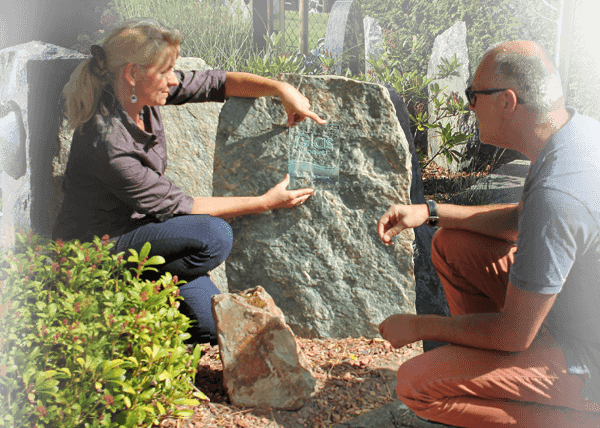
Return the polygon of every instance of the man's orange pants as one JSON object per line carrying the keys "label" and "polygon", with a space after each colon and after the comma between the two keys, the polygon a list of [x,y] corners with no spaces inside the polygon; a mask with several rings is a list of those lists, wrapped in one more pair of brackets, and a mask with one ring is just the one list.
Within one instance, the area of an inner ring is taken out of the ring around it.
{"label": "man's orange pants", "polygon": [[[401,365],[398,372],[397,392],[400,399],[419,416],[429,420],[467,428],[514,426],[533,428],[600,427],[600,405],[583,399],[580,392],[584,384],[583,376],[568,374],[563,352],[543,325],[537,337],[529,348],[522,352],[500,352],[450,345],[436,348]],[[432,244],[432,259],[445,291],[451,315],[500,311],[503,305],[508,282],[509,269],[514,260],[515,244],[466,231],[439,229],[434,236]]]}

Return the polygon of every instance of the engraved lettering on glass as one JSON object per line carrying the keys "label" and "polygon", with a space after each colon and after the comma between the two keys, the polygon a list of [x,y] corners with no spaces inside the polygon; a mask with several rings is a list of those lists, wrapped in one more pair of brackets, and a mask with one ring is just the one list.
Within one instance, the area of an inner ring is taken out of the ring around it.
{"label": "engraved lettering on glass", "polygon": [[323,190],[337,191],[339,187],[339,175],[340,129],[339,125],[322,125],[307,123],[303,123],[289,130],[289,153],[288,170],[290,177],[289,189],[296,189],[308,187]]}

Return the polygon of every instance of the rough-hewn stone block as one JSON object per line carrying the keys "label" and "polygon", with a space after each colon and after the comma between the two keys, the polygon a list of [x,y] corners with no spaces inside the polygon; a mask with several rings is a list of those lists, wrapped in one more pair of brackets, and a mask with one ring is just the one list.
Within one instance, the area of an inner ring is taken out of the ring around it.
{"label": "rough-hewn stone block", "polygon": [[[230,221],[234,232],[234,245],[227,262],[227,273],[231,290],[243,290],[254,285],[262,285],[282,310],[295,333],[303,337],[373,337],[378,335],[377,325],[392,313],[415,313],[415,297],[413,259],[413,230],[405,230],[395,241],[393,246],[384,246],[377,235],[376,222],[392,203],[410,203],[411,159],[407,142],[386,89],[380,85],[334,76],[310,77],[284,74],[281,78],[288,81],[308,97],[314,110],[329,122],[341,125],[340,148],[340,189],[338,193],[318,190],[302,207],[272,211],[254,216],[246,216]],[[214,196],[243,195],[260,195],[283,179],[288,169],[288,130],[280,125],[286,119],[282,103],[276,98],[230,99],[221,112],[215,152]]]}

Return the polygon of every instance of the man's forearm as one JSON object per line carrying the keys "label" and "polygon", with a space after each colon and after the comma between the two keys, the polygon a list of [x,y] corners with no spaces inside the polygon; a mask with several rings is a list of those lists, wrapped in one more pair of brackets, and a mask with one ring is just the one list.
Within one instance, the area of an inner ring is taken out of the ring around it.
{"label": "man's forearm", "polygon": [[445,228],[466,230],[501,239],[516,241],[518,233],[518,206],[511,204],[504,204],[480,206],[460,206],[448,204],[438,204],[438,211],[439,218],[438,225]]}
{"label": "man's forearm", "polygon": [[514,334],[513,326],[502,313],[482,313],[480,314],[470,314],[447,317],[435,315],[418,315],[413,318],[412,323],[416,336],[422,340],[428,340],[483,349],[511,352],[516,352],[524,350],[524,344],[519,335]]}

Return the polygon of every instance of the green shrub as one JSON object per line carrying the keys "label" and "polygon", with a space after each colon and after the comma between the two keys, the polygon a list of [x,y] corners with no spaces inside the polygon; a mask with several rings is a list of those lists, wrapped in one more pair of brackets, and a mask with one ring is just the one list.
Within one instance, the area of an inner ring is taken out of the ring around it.
{"label": "green shrub", "polygon": [[139,279],[144,270],[156,270],[151,266],[165,262],[160,256],[147,257],[150,247],[147,243],[138,255],[133,249],[127,261],[137,265],[134,269],[126,270],[123,254],[111,255],[109,241],[95,238],[94,243],[67,242],[43,243],[40,238],[31,234],[17,234],[16,250],[0,254],[0,344],[2,352],[0,362],[0,427],[130,427],[157,424],[165,418],[190,416],[192,411],[181,406],[199,404],[192,396],[194,378],[201,348],[196,346],[192,355],[183,341],[191,336],[186,331],[191,321],[179,312],[178,280],[167,273],[155,282]]}
{"label": "green shrub", "polygon": [[401,61],[404,71],[415,71],[426,75],[428,62],[432,51],[435,38],[459,21],[465,21],[467,28],[467,42],[471,72],[473,72],[485,50],[491,45],[497,42],[518,37],[520,25],[509,0],[456,0],[451,2],[423,0],[362,0],[363,14],[376,18],[380,26],[385,29],[384,37],[393,57]]}

